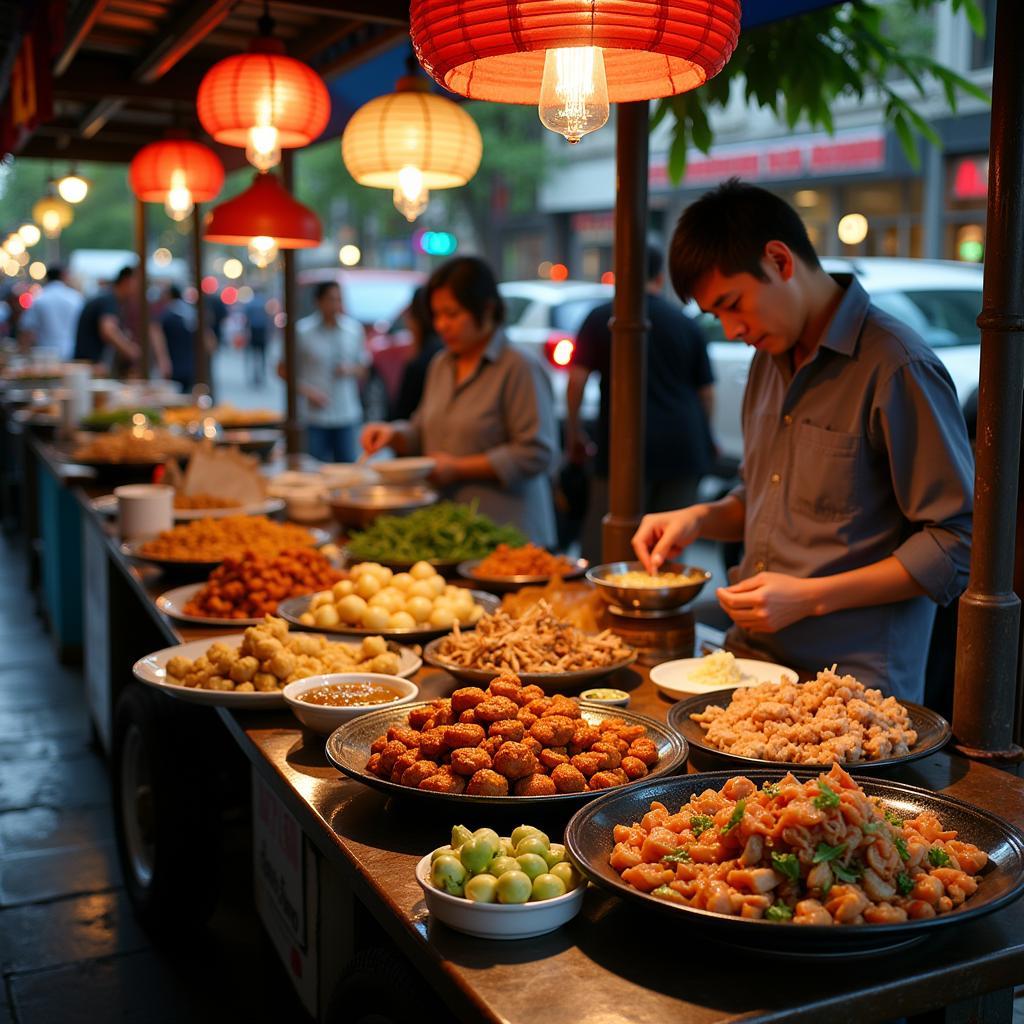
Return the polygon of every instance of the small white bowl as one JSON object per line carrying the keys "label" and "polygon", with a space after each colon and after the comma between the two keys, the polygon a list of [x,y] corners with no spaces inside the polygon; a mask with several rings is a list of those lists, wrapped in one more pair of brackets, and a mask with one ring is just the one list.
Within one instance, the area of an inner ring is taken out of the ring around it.
{"label": "small white bowl", "polygon": [[[393,708],[413,701],[418,695],[418,687],[407,679],[389,674],[352,672],[354,673],[332,673],[313,676],[290,683],[282,691],[285,700],[292,712],[309,729],[322,734],[329,734],[342,724],[360,715],[373,711]],[[402,694],[401,698],[390,702],[363,706],[335,707],[311,704],[298,699],[300,694],[324,685],[356,682],[377,682],[389,685]]]}
{"label": "small white bowl", "polygon": [[326,463],[320,467],[319,472],[329,489],[341,488],[369,483],[375,480],[374,472],[369,466],[349,463]]}
{"label": "small white bowl", "polygon": [[426,479],[434,469],[436,464],[434,459],[427,457],[410,457],[376,461],[369,464],[382,480],[388,483],[401,484],[418,482]]}
{"label": "small white bowl", "polygon": [[289,519],[299,522],[315,522],[329,517],[332,512],[327,501],[327,491],[321,486],[309,486],[290,488],[281,494],[286,503],[286,513]]}
{"label": "small white bowl", "polygon": [[628,707],[630,700],[629,692],[617,689],[602,687],[597,687],[582,691],[579,695],[579,700],[614,707]]}
{"label": "small white bowl", "polygon": [[426,904],[431,915],[453,929],[480,938],[505,940],[535,937],[553,931],[576,916],[580,911],[588,882],[584,877],[576,888],[562,896],[547,900],[522,904],[481,903],[450,895],[434,887],[430,881],[431,854],[427,854],[416,865],[416,879],[423,890]]}

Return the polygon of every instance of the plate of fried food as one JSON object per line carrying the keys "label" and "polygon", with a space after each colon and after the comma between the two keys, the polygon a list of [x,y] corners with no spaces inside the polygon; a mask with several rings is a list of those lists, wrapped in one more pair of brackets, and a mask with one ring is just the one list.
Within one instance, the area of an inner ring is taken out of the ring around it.
{"label": "plate of fried food", "polygon": [[536,684],[547,692],[572,691],[604,678],[636,661],[637,652],[610,629],[589,635],[557,617],[543,599],[515,618],[502,609],[480,618],[473,633],[465,633],[457,625],[452,633],[429,643],[423,651],[427,664],[443,669],[465,683],[483,683],[501,672],[513,672],[526,684]]}
{"label": "plate of fried food", "polygon": [[564,556],[552,554],[542,547],[529,543],[514,547],[501,542],[492,553],[484,558],[464,561],[458,564],[457,571],[462,577],[478,583],[485,588],[500,593],[517,589],[521,586],[547,584],[552,578],[574,579],[582,576],[589,564],[585,559],[570,560]]}
{"label": "plate of fried food", "polygon": [[668,714],[669,724],[688,740],[693,750],[708,759],[766,768],[780,763],[825,768],[836,762],[861,771],[887,767],[922,758],[941,748],[951,736],[950,726],[940,714],[922,706],[883,695],[879,690],[866,687],[851,675],[839,675],[835,665],[818,673],[817,679],[801,684],[786,680],[690,697],[673,705]]}
{"label": "plate of fried food", "polygon": [[123,554],[155,564],[169,570],[207,573],[229,557],[242,557],[247,551],[270,557],[283,550],[305,547],[317,547],[327,543],[331,537],[325,531],[289,523],[279,523],[262,516],[227,516],[219,518],[205,518],[178,525],[150,539],[125,542],[120,546]]}
{"label": "plate of fried food", "polygon": [[228,707],[262,709],[286,706],[282,691],[288,683],[323,674],[362,672],[412,677],[422,664],[421,660],[409,647],[394,647],[381,637],[365,637],[351,643],[329,641],[323,636],[310,633],[291,633],[285,620],[267,616],[262,622],[238,634],[219,637],[216,641],[198,640],[157,651],[137,661],[132,669],[137,680],[187,702]]}
{"label": "plate of fried food", "polygon": [[342,773],[391,794],[427,799],[502,805],[542,802],[581,803],[611,789],[628,787],[673,773],[686,761],[686,741],[660,723],[644,716],[575,701],[563,695],[545,696],[537,685],[525,685],[516,674],[506,673],[490,679],[485,688],[472,686],[456,690],[451,697],[366,714],[340,727],[327,739],[327,756]]}
{"label": "plate of fried food", "polygon": [[995,815],[947,796],[889,780],[852,778],[836,764],[827,772],[756,770],[737,777],[731,771],[685,775],[609,795],[576,812],[566,828],[565,845],[574,862],[595,883],[634,905],[669,914],[731,945],[806,956],[867,955],[903,947],[943,927],[951,928],[1004,906],[1024,892],[1024,833]]}
{"label": "plate of fried food", "polygon": [[227,624],[254,625],[276,612],[281,601],[314,588],[334,586],[344,575],[319,549],[307,548],[287,549],[269,557],[247,552],[240,557],[230,556],[213,570],[206,582],[189,584],[169,590],[156,599],[157,608],[174,619],[196,625],[223,626]]}
{"label": "plate of fried food", "polygon": [[190,439],[159,428],[147,428],[143,430],[129,429],[114,430],[103,434],[83,434],[67,456],[69,461],[93,468],[100,478],[121,478],[147,476],[154,468],[170,459],[185,460],[192,454],[196,444]]}
{"label": "plate of fried food", "polygon": [[[192,495],[177,493],[174,499],[174,520],[180,522],[204,518],[218,518],[235,515],[270,515],[281,511],[285,506],[285,499],[269,497],[260,502],[245,505],[241,505],[228,499],[201,493]],[[93,510],[102,515],[117,515],[117,497],[112,494],[97,496],[90,503]]]}

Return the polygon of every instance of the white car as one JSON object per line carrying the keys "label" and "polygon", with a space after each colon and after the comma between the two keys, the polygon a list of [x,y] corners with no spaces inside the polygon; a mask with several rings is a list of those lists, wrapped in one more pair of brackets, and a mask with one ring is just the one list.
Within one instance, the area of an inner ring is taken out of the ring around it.
{"label": "white car", "polygon": [[[854,273],[876,306],[912,327],[932,346],[951,374],[970,432],[974,434],[980,366],[980,337],[976,321],[982,306],[983,268],[950,261],[868,257],[849,260],[822,260],[829,273]],[[716,318],[699,313],[694,303],[691,312],[697,313],[709,339],[708,350],[715,378],[715,408],[712,428],[722,463],[729,467],[737,466],[742,456],[741,406],[754,349],[741,341],[726,341]]]}
{"label": "white car", "polygon": [[[515,346],[530,352],[543,363],[550,376],[554,395],[556,416],[559,422],[564,421],[566,413],[566,389],[568,370],[574,358],[577,333],[586,317],[596,306],[613,298],[614,286],[580,281],[555,282],[539,280],[504,282],[498,285],[506,307],[505,329],[510,342]],[[588,381],[581,409],[581,417],[585,422],[597,419],[600,399],[598,375],[594,374]]]}

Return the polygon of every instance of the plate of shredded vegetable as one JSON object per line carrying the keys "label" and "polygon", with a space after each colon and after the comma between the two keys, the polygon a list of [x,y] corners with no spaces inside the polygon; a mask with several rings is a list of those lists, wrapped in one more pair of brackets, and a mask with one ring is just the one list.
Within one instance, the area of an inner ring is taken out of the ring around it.
{"label": "plate of shredded vegetable", "polygon": [[366,530],[352,533],[346,546],[346,555],[350,561],[373,561],[394,570],[403,571],[420,561],[426,561],[438,568],[452,568],[466,560],[484,558],[502,543],[516,548],[526,543],[526,537],[514,526],[497,524],[488,517],[479,513],[475,502],[468,505],[445,501],[416,510],[404,516],[379,515]]}
{"label": "plate of shredded vegetable", "polygon": [[460,575],[498,592],[517,589],[522,586],[548,583],[552,578],[575,579],[583,575],[589,564],[585,559],[572,560],[564,556],[552,554],[544,548],[530,543],[517,547],[502,543],[486,558],[469,560],[459,563],[457,568]]}

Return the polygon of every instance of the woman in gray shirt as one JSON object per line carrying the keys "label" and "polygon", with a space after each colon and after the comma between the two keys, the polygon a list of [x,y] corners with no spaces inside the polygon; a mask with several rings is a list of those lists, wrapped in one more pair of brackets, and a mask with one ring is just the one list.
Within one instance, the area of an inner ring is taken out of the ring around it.
{"label": "woman in gray shirt", "polygon": [[475,499],[480,510],[499,523],[516,524],[532,541],[551,546],[555,541],[555,523],[549,475],[556,457],[557,446],[552,397],[547,377],[530,355],[512,349],[503,333],[504,306],[493,274],[485,262],[468,256],[449,261],[435,271],[427,285],[434,327],[445,345],[429,365],[422,400],[409,421],[367,424],[362,433],[362,447],[371,454],[388,445],[401,455],[427,454],[437,463],[430,480],[450,499],[465,503]]}

